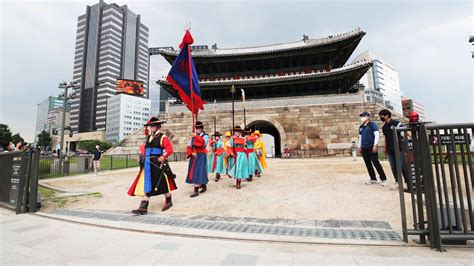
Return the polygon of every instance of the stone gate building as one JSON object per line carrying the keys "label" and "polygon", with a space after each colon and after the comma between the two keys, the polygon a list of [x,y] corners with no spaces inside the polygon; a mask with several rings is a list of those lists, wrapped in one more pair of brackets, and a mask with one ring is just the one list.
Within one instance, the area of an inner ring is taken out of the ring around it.
{"label": "stone gate building", "polygon": [[[200,113],[198,119],[208,125],[205,131],[213,133],[214,116],[217,121],[217,131],[221,132],[229,131],[232,127],[232,101],[235,100],[235,125],[246,126],[274,137],[274,150],[277,157],[281,155],[284,144],[288,144],[292,155],[298,157],[332,156],[345,154],[349,155],[351,142],[358,138],[359,113],[366,110],[374,114],[385,107],[364,101],[363,88],[358,82],[371,66],[369,61],[346,63],[365,33],[359,29],[350,32],[318,39],[309,39],[306,35],[302,40],[297,42],[247,48],[227,49],[218,49],[215,44],[211,49],[201,46],[193,48],[192,54],[199,77],[202,98],[208,102]],[[192,130],[191,112],[179,103],[167,104],[166,113],[160,116],[168,121],[164,128],[174,145],[176,151],[185,151],[185,146]],[[138,145],[144,139],[139,130],[108,153],[136,153]],[[163,49],[159,52],[169,63],[173,63],[179,52],[173,49]],[[178,99],[178,94],[166,80],[160,80],[156,82]],[[241,90],[245,91],[246,101],[245,105],[246,119],[244,120]],[[230,92],[233,85],[236,89],[234,93]]]}

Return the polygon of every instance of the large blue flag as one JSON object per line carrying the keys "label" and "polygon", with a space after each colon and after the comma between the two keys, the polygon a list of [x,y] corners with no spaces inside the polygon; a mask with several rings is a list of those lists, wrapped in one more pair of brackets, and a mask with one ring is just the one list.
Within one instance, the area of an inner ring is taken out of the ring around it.
{"label": "large blue flag", "polygon": [[206,102],[202,100],[198,77],[193,60],[191,55],[189,46],[194,42],[189,31],[187,31],[180,46],[181,50],[174,62],[170,70],[166,79],[178,92],[181,100],[193,114],[198,114],[199,109],[204,110],[203,104]]}

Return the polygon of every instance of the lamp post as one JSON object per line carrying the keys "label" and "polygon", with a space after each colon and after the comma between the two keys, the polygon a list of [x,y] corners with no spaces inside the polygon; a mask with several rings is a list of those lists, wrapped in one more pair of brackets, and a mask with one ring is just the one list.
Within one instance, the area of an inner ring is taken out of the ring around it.
{"label": "lamp post", "polygon": [[[59,94],[59,98],[63,99],[63,115],[61,124],[61,128],[60,147],[59,158],[60,174],[64,173],[63,172],[63,155],[62,157],[64,138],[65,122],[67,103],[67,101],[75,97],[75,91],[69,95],[68,93],[68,89],[71,88],[76,89],[78,85],[77,85],[76,81],[72,81],[68,83],[64,81],[59,84],[58,88],[60,89],[64,89],[64,93]],[[69,128],[70,132],[71,133],[72,133],[72,129]]]}

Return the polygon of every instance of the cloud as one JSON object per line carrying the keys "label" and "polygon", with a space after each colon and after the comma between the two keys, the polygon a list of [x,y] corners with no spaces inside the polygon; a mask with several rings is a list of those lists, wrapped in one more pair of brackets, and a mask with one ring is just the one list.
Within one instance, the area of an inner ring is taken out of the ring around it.
{"label": "cloud", "polygon": [[[423,102],[427,109],[429,118],[442,122],[461,122],[473,121],[472,73],[474,69],[473,61],[470,57],[471,48],[467,40],[472,31],[472,3],[468,1],[383,1],[326,1],[308,2],[274,1],[115,1],[119,5],[127,4],[132,11],[141,15],[143,23],[150,28],[149,46],[177,46],[181,40],[185,23],[191,21],[196,44],[216,44],[222,48],[252,46],[295,41],[301,39],[303,34],[316,38],[348,31],[360,26],[367,33],[352,57],[366,50],[370,50],[395,67],[400,75],[401,88],[405,94]],[[72,74],[77,17],[85,13],[86,5],[94,5],[99,1],[2,1],[1,5],[2,13],[1,21],[0,122],[9,124],[13,130],[32,140],[36,116],[36,105],[51,95],[58,95],[57,85],[60,81],[72,79]]]}

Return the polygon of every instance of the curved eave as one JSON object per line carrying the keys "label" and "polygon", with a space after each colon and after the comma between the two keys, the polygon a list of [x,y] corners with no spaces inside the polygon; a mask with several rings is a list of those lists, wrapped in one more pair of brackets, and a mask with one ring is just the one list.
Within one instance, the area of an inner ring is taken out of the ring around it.
{"label": "curved eave", "polygon": [[[306,83],[312,83],[327,80],[334,80],[348,76],[352,77],[356,75],[359,80],[373,64],[368,61],[364,61],[346,66],[326,72],[320,72],[288,75],[269,77],[258,77],[246,79],[234,79],[214,81],[200,81],[199,84],[202,91],[210,90],[214,90],[222,88],[228,88],[232,85],[241,87],[241,88],[257,86],[270,86],[273,84]],[[158,80],[157,83],[162,86],[171,94],[175,97],[179,98],[176,90],[173,89],[170,83],[165,80]]]}
{"label": "curved eave", "polygon": [[[275,45],[270,45],[262,47],[258,47],[259,49],[248,48],[228,49],[229,53],[223,52],[227,49],[219,49],[220,53],[216,53],[211,50],[205,51],[193,51],[192,54],[193,58],[210,58],[229,57],[252,56],[263,56],[274,53],[298,52],[300,50],[304,50],[332,45],[336,45],[341,44],[350,39],[359,40],[366,34],[364,31],[358,30],[357,31],[341,34],[331,38],[310,39],[307,44],[299,46],[283,48],[279,48]],[[179,53],[179,50],[162,50],[159,52],[167,61],[172,63]]]}

